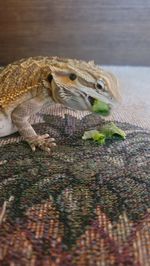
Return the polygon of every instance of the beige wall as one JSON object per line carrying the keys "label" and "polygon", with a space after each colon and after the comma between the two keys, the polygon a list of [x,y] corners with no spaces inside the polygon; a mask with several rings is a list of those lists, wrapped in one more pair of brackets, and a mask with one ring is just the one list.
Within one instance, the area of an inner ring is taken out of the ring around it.
{"label": "beige wall", "polygon": [[150,43],[150,0],[77,0],[12,0],[1,0],[0,9],[0,63],[5,64],[19,58],[34,55],[57,55],[69,57],[75,57],[85,59],[95,59],[97,63],[104,64],[121,64],[150,65],[150,55],[149,51]]}

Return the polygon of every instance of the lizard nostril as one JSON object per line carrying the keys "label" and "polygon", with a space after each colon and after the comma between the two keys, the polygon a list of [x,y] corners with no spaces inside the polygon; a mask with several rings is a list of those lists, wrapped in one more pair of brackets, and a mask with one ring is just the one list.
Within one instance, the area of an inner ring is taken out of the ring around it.
{"label": "lizard nostril", "polygon": [[95,98],[94,98],[90,96],[88,96],[88,99],[91,105],[93,106],[94,102],[95,102]]}

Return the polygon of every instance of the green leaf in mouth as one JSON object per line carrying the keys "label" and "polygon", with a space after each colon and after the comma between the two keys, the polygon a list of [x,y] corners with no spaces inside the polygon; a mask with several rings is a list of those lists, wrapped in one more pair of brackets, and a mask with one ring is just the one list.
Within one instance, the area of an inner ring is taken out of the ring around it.
{"label": "green leaf in mouth", "polygon": [[94,102],[93,106],[92,107],[92,111],[99,114],[103,116],[108,116],[110,113],[110,108],[109,104],[107,104],[104,102],[96,99]]}

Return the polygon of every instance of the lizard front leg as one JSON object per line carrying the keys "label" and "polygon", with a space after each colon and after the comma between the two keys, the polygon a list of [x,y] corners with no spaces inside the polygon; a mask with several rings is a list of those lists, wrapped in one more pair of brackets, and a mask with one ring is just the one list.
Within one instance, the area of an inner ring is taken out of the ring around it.
{"label": "lizard front leg", "polygon": [[37,96],[33,98],[22,103],[15,108],[12,113],[11,118],[13,123],[17,128],[19,132],[23,137],[24,140],[27,141],[33,151],[35,151],[36,147],[49,152],[51,147],[54,146],[56,146],[54,138],[50,138],[48,134],[41,135],[37,135],[35,131],[29,122],[29,117],[33,114],[37,113],[41,108],[45,102]]}

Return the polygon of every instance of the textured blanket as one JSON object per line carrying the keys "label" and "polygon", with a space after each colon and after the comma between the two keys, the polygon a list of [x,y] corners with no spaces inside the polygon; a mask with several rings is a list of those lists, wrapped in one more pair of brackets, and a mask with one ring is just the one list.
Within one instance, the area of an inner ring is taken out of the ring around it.
{"label": "textured blanket", "polygon": [[80,113],[69,112],[59,107],[53,110],[46,109],[35,118],[36,122],[35,127],[38,132],[42,133],[46,132],[56,138],[58,146],[53,149],[51,156],[41,151],[32,153],[27,144],[20,141],[19,133],[0,140],[0,265],[27,266],[34,265],[86,266],[90,265],[107,266],[111,265],[116,266],[131,265],[140,266],[148,266],[150,261],[150,132],[148,127],[143,128],[138,119],[131,121],[122,121],[124,113],[113,114],[111,118],[116,124],[126,132],[127,137],[124,141],[116,139],[107,141],[105,145],[101,146],[90,140],[86,141],[82,140],[83,131],[98,127],[103,123],[99,116],[91,114],[84,115]]}

